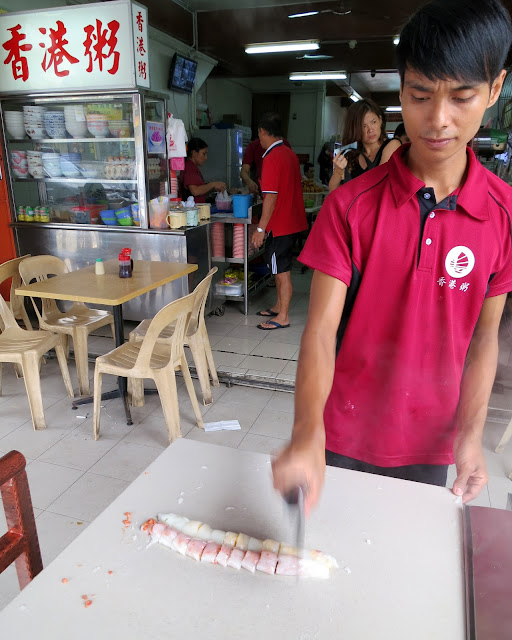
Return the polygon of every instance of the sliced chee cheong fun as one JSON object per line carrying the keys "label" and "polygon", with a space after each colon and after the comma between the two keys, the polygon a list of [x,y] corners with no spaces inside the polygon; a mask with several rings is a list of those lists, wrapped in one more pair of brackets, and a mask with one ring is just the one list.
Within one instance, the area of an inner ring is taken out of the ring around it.
{"label": "sliced chee cheong fun", "polygon": [[276,575],[288,576],[296,576],[300,574],[299,558],[295,556],[279,555],[276,570]]}
{"label": "sliced chee cheong fun", "polygon": [[183,533],[192,537],[196,537],[199,529],[203,524],[202,522],[189,520],[184,526],[182,530]]}
{"label": "sliced chee cheong fun", "polygon": [[239,533],[236,542],[235,547],[243,550],[247,550],[250,539],[250,536],[247,535],[243,533]]}
{"label": "sliced chee cheong fun", "polygon": [[206,546],[206,541],[197,539],[193,537],[188,544],[186,551],[186,555],[198,561],[201,559],[201,555],[203,551]]}
{"label": "sliced chee cheong fun", "polygon": [[213,564],[217,564],[217,557],[219,552],[222,546],[213,541],[209,541],[206,545],[201,556],[201,561]]}
{"label": "sliced chee cheong fun", "polygon": [[243,558],[241,566],[252,573],[255,573],[256,567],[258,563],[260,558],[260,553],[258,552],[248,550],[245,554],[244,558]]}
{"label": "sliced chee cheong fun", "polygon": [[267,539],[262,542],[262,546],[264,551],[269,551],[277,554],[279,552],[280,544],[280,543],[276,541],[271,539]]}
{"label": "sliced chee cheong fun", "polygon": [[158,520],[168,525],[181,532],[184,526],[189,520],[187,517],[178,515],[173,513],[166,514],[158,514]]}
{"label": "sliced chee cheong fun", "polygon": [[191,539],[190,537],[180,532],[176,537],[173,542],[172,548],[176,551],[182,555],[185,555],[189,543]]}
{"label": "sliced chee cheong fun", "polygon": [[217,556],[217,563],[224,567],[226,567],[233,548],[231,545],[226,544],[222,544],[221,548]]}
{"label": "sliced chee cheong fun", "polygon": [[210,540],[211,540],[221,545],[224,543],[224,537],[225,539],[226,532],[221,530],[216,529],[212,531],[212,532]]}
{"label": "sliced chee cheong fun", "polygon": [[159,542],[164,545],[170,548],[173,548],[173,543],[179,532],[167,525],[162,523],[156,523],[152,528],[151,533],[152,539]]}
{"label": "sliced chee cheong fun", "polygon": [[233,547],[236,545],[237,537],[238,539],[238,534],[233,532],[227,531],[224,537],[223,543],[227,544]]}
{"label": "sliced chee cheong fun", "polygon": [[211,535],[213,530],[212,530],[210,526],[206,524],[202,524],[199,528],[196,535],[197,538],[208,541],[212,539]]}
{"label": "sliced chee cheong fun", "polygon": [[285,543],[281,543],[280,547],[279,548],[279,555],[294,556],[299,556],[300,554],[300,550],[295,547],[289,545]]}
{"label": "sliced chee cheong fun", "polygon": [[264,549],[262,541],[258,539],[254,538],[251,537],[248,544],[248,550],[261,553]]}
{"label": "sliced chee cheong fun", "polygon": [[243,559],[245,555],[245,551],[241,549],[233,548],[230,556],[227,562],[227,566],[231,567],[238,570],[241,568]]}
{"label": "sliced chee cheong fun", "polygon": [[260,559],[257,565],[257,570],[273,575],[275,571],[278,559],[277,554],[272,552],[266,551],[262,551],[261,554]]}

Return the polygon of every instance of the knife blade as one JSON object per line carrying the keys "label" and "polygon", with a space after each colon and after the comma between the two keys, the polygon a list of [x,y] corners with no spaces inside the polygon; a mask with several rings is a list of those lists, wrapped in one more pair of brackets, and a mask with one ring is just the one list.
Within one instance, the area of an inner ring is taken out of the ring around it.
{"label": "knife blade", "polygon": [[299,486],[285,494],[284,499],[290,509],[289,510],[290,514],[295,518],[296,522],[295,546],[299,551],[300,558],[304,548],[305,526],[304,503],[304,492],[303,487]]}

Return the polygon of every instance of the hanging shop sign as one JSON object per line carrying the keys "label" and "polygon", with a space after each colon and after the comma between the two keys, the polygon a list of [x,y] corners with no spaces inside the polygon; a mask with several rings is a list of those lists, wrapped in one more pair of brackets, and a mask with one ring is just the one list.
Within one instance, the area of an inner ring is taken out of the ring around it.
{"label": "hanging shop sign", "polygon": [[56,8],[39,11],[26,11],[0,15],[0,94],[29,93],[80,90],[107,90],[150,86],[148,53],[147,8],[127,0],[117,0],[110,2]]}

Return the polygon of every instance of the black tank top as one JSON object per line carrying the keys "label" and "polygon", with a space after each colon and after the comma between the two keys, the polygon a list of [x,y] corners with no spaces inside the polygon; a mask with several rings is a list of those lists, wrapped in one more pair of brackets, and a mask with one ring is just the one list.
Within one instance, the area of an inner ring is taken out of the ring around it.
{"label": "black tank top", "polygon": [[373,161],[370,161],[368,157],[364,153],[360,154],[364,157],[367,166],[364,170],[359,163],[359,158],[356,159],[355,164],[351,172],[352,178],[355,178],[372,169],[376,167],[380,164],[382,157],[383,152],[385,148],[393,139],[386,139],[381,146],[378,151]]}

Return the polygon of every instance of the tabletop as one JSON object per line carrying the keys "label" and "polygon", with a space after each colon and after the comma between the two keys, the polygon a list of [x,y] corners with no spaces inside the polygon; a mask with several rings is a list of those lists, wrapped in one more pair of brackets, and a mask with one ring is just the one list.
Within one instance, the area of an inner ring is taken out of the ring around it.
{"label": "tabletop", "polygon": [[[306,640],[336,638],[394,640],[463,640],[465,636],[461,506],[448,489],[328,467],[322,498],[306,524],[306,547],[320,549],[336,557],[340,566],[329,580],[298,579],[206,565],[180,555],[159,544],[148,545],[148,536],[140,530],[140,524],[160,512],[176,512],[207,523],[214,528],[246,533],[261,539],[294,540],[282,499],[272,488],[269,456],[179,438],[168,448],[77,538],[0,613],[0,637],[11,633],[18,639],[33,638],[36,628],[38,640],[121,636],[126,639],[185,637],[210,640],[272,638]],[[131,512],[131,525],[124,525],[125,512]],[[82,596],[87,596],[93,603],[86,609]]]}
{"label": "tabletop", "polygon": [[194,264],[135,260],[132,278],[119,278],[119,268],[117,259],[105,261],[105,275],[95,275],[95,266],[91,265],[44,281],[22,286],[15,290],[16,295],[31,296],[113,306],[120,305],[160,286],[196,271],[198,266]]}

